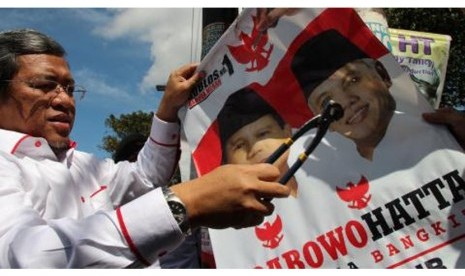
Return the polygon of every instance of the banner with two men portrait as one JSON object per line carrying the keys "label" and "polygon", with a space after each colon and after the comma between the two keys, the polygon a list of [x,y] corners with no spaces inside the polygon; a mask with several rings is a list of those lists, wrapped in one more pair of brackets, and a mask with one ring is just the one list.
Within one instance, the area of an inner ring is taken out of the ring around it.
{"label": "banner with two men portrait", "polygon": [[[295,173],[286,177],[285,184],[291,188],[291,197],[284,199],[274,199],[275,210],[260,226],[243,229],[209,230],[216,266],[220,268],[450,268],[465,267],[465,154],[446,128],[431,125],[423,121],[421,114],[433,109],[392,55],[352,9],[245,9],[206,56],[198,69],[206,72],[206,77],[193,91],[187,106],[180,115],[197,172],[202,175],[223,164],[241,164],[267,162],[271,154],[284,143],[290,148],[273,161],[284,176],[298,159],[302,163]],[[336,104],[344,111],[324,129],[323,119],[330,104]],[[314,124],[307,132],[299,133],[300,129],[310,121]],[[314,140],[320,138],[321,142],[314,144],[310,154],[304,154]],[[295,140],[288,138],[297,133],[301,136]]]}

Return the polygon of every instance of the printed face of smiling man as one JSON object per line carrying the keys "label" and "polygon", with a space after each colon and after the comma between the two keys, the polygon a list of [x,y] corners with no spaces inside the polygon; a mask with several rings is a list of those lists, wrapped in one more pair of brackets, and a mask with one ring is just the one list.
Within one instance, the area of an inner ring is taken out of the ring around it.
{"label": "printed face of smiling man", "polygon": [[[283,142],[286,138],[290,136],[291,132],[289,125],[282,127],[280,125],[272,115],[266,115],[244,126],[234,133],[226,142],[226,162],[229,164],[252,164],[264,162]],[[287,159],[287,155],[283,155],[279,159]]]}
{"label": "printed face of smiling man", "polygon": [[383,65],[378,61],[371,59],[361,59],[346,64],[313,90],[308,99],[308,104],[314,113],[319,114],[322,110],[324,101],[329,98],[342,105],[344,112],[343,118],[331,124],[331,130],[335,131],[354,141],[360,154],[371,161],[374,149],[384,136],[395,109],[396,104],[394,99],[388,90],[392,84],[388,74]]}

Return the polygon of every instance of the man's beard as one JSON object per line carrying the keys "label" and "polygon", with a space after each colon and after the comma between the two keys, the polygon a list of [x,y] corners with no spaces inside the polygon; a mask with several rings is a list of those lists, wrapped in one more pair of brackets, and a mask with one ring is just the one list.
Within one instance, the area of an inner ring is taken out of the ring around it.
{"label": "man's beard", "polygon": [[69,141],[65,142],[61,141],[59,142],[49,142],[49,144],[52,150],[58,158],[61,158],[66,152],[70,147],[70,145]]}

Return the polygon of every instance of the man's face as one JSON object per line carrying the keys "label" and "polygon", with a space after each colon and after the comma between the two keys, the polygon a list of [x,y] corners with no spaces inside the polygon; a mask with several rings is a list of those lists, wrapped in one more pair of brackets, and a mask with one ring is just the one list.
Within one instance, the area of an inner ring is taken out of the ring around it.
{"label": "man's face", "polygon": [[[4,101],[0,101],[0,128],[21,132],[32,136],[45,138],[54,150],[59,150],[68,149],[70,144],[69,136],[73,126],[75,115],[75,100],[63,91],[63,87],[74,82],[66,60],[64,58],[51,55],[41,54],[31,54],[17,57],[20,66],[18,72],[10,82],[8,96]],[[62,85],[48,92],[43,92],[48,90],[37,85],[36,88],[31,87],[31,80],[52,80]]]}
{"label": "man's face", "polygon": [[265,115],[257,120],[241,128],[232,135],[226,142],[226,162],[229,164],[249,164],[262,163],[283,143],[283,141],[291,135],[290,127],[286,124],[283,129],[274,118],[272,115]]}
{"label": "man's face", "polygon": [[391,83],[389,79],[383,79],[374,67],[371,67],[361,61],[356,61],[347,64],[332,75],[312,92],[308,100],[308,103],[313,112],[318,113],[322,111],[325,100],[331,99],[342,105],[344,112],[344,117],[337,121],[331,124],[331,129],[353,140],[358,144],[364,144],[376,145],[383,137],[390,120],[395,109],[395,101],[389,91]]}

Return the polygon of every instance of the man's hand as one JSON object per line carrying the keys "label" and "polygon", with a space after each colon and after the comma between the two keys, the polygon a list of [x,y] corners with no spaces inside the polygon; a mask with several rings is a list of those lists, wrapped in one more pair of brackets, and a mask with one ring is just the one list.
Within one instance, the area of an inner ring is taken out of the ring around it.
{"label": "man's hand", "polygon": [[465,114],[459,112],[454,109],[449,107],[450,108],[442,108],[432,113],[424,113],[423,116],[424,120],[430,123],[446,125],[454,136],[463,149],[465,150]]}
{"label": "man's hand", "polygon": [[171,73],[168,80],[165,91],[156,114],[159,119],[169,122],[177,122],[177,114],[180,108],[187,102],[190,92],[199,81],[203,78],[204,74],[201,72],[195,72],[198,64],[189,64],[181,67]]}
{"label": "man's hand", "polygon": [[171,188],[176,195],[184,202],[187,208],[190,222],[192,227],[203,226],[220,229],[229,227],[240,228],[258,225],[263,221],[264,217],[270,215],[274,209],[274,205],[263,198],[288,197],[290,193],[290,189],[284,185],[276,182],[279,175],[279,170],[271,164],[257,164],[255,165],[224,165],[201,177],[188,182],[172,186]]}
{"label": "man's hand", "polygon": [[297,8],[257,8],[257,12],[258,22],[257,29],[262,32],[265,32],[268,28],[275,27],[279,18],[283,16],[284,15],[290,16],[295,14],[301,9]]}

